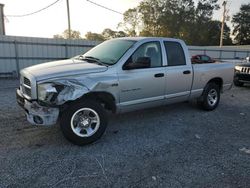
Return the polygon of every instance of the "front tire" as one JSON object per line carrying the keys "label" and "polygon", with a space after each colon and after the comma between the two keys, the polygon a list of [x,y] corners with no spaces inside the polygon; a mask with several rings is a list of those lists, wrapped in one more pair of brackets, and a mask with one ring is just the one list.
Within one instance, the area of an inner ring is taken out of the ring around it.
{"label": "front tire", "polygon": [[198,102],[199,106],[203,109],[209,111],[213,110],[218,106],[220,99],[220,89],[218,85],[214,83],[208,83],[204,90],[201,98]]}
{"label": "front tire", "polygon": [[63,112],[60,125],[63,133],[66,138],[71,142],[74,144],[79,145],[84,145],[92,143],[99,139],[102,136],[106,129],[107,125],[107,116],[105,111],[101,104],[97,102],[93,101],[83,101],[83,102],[72,104],[68,109]]}

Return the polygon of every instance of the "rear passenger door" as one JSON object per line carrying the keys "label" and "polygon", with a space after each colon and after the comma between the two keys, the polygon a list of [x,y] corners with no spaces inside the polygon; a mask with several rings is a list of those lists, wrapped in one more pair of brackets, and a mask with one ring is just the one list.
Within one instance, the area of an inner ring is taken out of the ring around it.
{"label": "rear passenger door", "polygon": [[193,73],[191,64],[187,65],[187,60],[182,46],[180,42],[174,41],[164,41],[165,52],[166,54],[167,59],[166,76],[166,86],[165,84],[166,89],[165,96],[167,100],[167,101],[171,101],[172,98],[174,101],[178,101],[187,100],[189,96],[192,84],[192,81]]}

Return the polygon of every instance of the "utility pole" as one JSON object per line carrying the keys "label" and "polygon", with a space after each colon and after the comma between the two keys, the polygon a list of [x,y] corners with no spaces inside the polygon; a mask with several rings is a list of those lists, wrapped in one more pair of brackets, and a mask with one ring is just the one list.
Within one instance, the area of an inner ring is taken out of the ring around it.
{"label": "utility pole", "polygon": [[71,39],[71,30],[70,17],[70,11],[69,4],[69,0],[66,0],[67,7],[67,11],[68,23],[68,34],[69,34],[68,38]]}
{"label": "utility pole", "polygon": [[220,42],[220,47],[224,46],[223,45],[223,39],[224,29],[224,25],[226,16],[227,8],[226,10],[227,1],[223,1],[222,6],[223,6],[223,10],[222,23],[221,27]]}
{"label": "utility pole", "polygon": [[4,15],[4,4],[0,4],[0,35],[5,35],[5,30]]}

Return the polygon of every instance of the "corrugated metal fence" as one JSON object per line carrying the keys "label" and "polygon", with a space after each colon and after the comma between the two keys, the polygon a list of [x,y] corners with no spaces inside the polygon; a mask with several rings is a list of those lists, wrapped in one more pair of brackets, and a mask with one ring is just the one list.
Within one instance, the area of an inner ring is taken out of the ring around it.
{"label": "corrugated metal fence", "polygon": [[[99,43],[98,41],[78,40],[50,39],[44,38],[21,37],[8,36],[0,36],[0,77],[14,77],[18,76],[19,70],[25,67],[49,61],[64,59],[72,57],[76,55],[81,54],[85,52]],[[231,48],[223,47],[224,48],[212,47],[189,46],[190,55],[202,54],[206,54],[214,58],[221,59],[227,59],[244,58],[250,55],[250,49],[239,49],[236,47]]]}
{"label": "corrugated metal fence", "polygon": [[76,55],[82,54],[99,43],[95,41],[81,40],[74,40],[54,39],[40,38],[22,37],[4,36],[0,36],[0,77],[16,76],[20,69],[33,65],[49,61],[64,59],[72,57]]}
{"label": "corrugated metal fence", "polygon": [[221,48],[217,46],[189,46],[189,49],[190,55],[205,54],[215,59],[244,59],[249,56],[250,56],[250,46],[246,46],[244,50],[242,47],[243,46],[227,46],[221,47]]}

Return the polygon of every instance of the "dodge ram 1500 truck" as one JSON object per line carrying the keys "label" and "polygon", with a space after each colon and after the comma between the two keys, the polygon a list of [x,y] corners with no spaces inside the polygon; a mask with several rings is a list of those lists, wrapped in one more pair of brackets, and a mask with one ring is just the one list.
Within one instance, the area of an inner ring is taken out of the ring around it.
{"label": "dodge ram 1500 truck", "polygon": [[220,93],[231,88],[233,80],[234,68],[232,64],[225,63],[199,64],[192,65],[190,59],[188,48],[182,40],[166,38],[141,38],[119,38],[106,41],[93,48],[84,54],[71,59],[52,62],[37,65],[26,68],[20,71],[20,88],[16,90],[18,104],[25,109],[26,113],[27,119],[31,124],[45,126],[56,124],[59,120],[62,132],[67,139],[77,145],[84,145],[95,141],[102,136],[105,131],[107,124],[107,110],[115,113],[119,113],[194,99],[197,99],[199,105],[206,110],[212,110],[216,108],[220,100]]}

